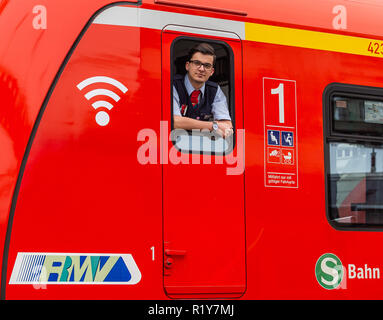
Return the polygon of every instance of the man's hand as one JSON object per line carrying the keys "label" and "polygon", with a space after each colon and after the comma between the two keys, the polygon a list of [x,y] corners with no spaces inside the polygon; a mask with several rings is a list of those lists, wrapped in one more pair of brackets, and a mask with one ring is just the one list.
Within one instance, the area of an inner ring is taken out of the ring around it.
{"label": "man's hand", "polygon": [[230,120],[219,120],[221,121],[217,121],[218,127],[217,133],[224,138],[226,138],[232,135],[233,133],[233,128],[232,124]]}
{"label": "man's hand", "polygon": [[[208,121],[203,121],[181,116],[173,116],[174,124],[174,128],[177,129],[191,130],[195,129],[204,130],[209,129],[207,130],[212,130],[212,122]],[[217,134],[224,138],[231,136],[233,133],[233,128],[232,124],[230,120],[218,120],[217,122],[218,126],[218,130],[216,130]]]}

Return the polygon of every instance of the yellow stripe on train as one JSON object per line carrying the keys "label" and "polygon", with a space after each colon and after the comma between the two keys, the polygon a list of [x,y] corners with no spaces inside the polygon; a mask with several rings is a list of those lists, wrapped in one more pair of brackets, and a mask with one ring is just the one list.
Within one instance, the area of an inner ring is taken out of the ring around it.
{"label": "yellow stripe on train", "polygon": [[305,48],[352,54],[382,58],[383,58],[383,41],[381,40],[335,34],[322,32],[275,26],[252,23],[245,23],[245,35],[246,40],[266,43]]}

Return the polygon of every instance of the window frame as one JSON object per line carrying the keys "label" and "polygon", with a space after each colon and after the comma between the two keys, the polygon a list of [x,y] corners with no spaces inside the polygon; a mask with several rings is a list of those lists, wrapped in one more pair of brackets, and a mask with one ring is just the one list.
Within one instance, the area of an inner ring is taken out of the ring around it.
{"label": "window frame", "polygon": [[[175,141],[171,138],[171,142],[179,152],[186,154],[195,154],[217,156],[225,156],[231,154],[235,148],[236,142],[235,107],[235,75],[234,58],[234,54],[233,50],[229,44],[223,40],[212,39],[196,36],[191,36],[181,35],[173,40],[170,47],[170,80],[171,82],[170,89],[171,109],[170,107],[171,115],[171,127],[170,129],[172,133],[174,129],[173,108],[173,92],[174,72],[175,50],[176,43],[180,41],[191,41],[196,43],[203,42],[208,43],[212,43],[223,46],[228,54],[227,58],[230,65],[229,68],[230,75],[228,80],[229,82],[229,97],[226,97],[230,116],[233,127],[232,144],[227,151],[219,152],[214,151],[198,150],[192,150],[180,149]],[[190,137],[190,131],[188,136]]]}
{"label": "window frame", "polygon": [[378,143],[383,146],[383,137],[369,136],[364,136],[359,134],[343,133],[337,132],[333,129],[334,125],[334,119],[332,110],[333,104],[332,104],[334,96],[343,96],[348,98],[352,98],[368,100],[383,101],[383,88],[357,85],[340,83],[332,83],[327,85],[323,93],[323,115],[324,123],[323,127],[324,133],[324,158],[325,192],[325,198],[326,218],[330,225],[335,229],[341,231],[346,231],[383,232],[383,224],[379,226],[373,224],[361,226],[360,224],[345,224],[337,222],[331,218],[331,200],[329,192],[332,192],[329,185],[330,163],[330,143],[335,142],[353,144],[362,144],[366,146],[370,146]]}

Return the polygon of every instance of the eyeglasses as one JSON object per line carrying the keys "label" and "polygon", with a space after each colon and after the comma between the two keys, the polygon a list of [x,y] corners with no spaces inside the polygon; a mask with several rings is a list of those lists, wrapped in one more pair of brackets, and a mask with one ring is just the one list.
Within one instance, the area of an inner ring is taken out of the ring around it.
{"label": "eyeglasses", "polygon": [[198,68],[202,66],[203,66],[205,70],[211,70],[213,66],[212,64],[208,63],[202,63],[201,61],[197,60],[189,60],[189,62],[191,62],[194,66]]}

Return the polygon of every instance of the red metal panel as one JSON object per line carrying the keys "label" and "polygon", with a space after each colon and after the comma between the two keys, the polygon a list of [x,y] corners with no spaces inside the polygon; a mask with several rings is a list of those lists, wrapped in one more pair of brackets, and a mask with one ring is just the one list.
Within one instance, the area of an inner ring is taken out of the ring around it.
{"label": "red metal panel", "polygon": [[[158,10],[175,10],[181,12],[187,11],[193,14],[219,16],[223,18],[229,17],[234,20],[259,21],[267,22],[278,25],[289,25],[312,29],[327,30],[337,33],[354,33],[368,35],[374,35],[380,38],[382,37],[380,31],[383,27],[381,16],[383,6],[381,1],[354,1],[342,0],[336,1],[332,0],[310,1],[293,0],[289,1],[281,0],[264,0],[260,1],[248,0],[239,2],[231,0],[210,0],[206,6],[206,1],[202,0],[162,0],[158,2],[154,0],[143,0],[144,6]],[[337,26],[341,17],[343,25],[341,29]]]}
{"label": "red metal panel", "polygon": [[[138,133],[144,128],[159,129],[160,109],[157,102],[160,98],[160,91],[156,84],[160,70],[160,51],[152,45],[160,42],[160,32],[132,28],[98,25],[92,25],[87,32],[69,61],[57,84],[44,113],[32,146],[21,184],[14,219],[9,259],[8,281],[18,252],[99,253],[127,253],[132,255],[143,277],[137,285],[75,285],[55,284],[39,290],[31,285],[7,285],[7,299],[123,299],[158,298],[164,296],[161,286],[162,264],[160,253],[153,262],[152,247],[161,252],[161,185],[161,169],[159,165],[143,165],[137,161]],[[117,102],[105,96],[101,98],[113,104],[112,110],[101,109],[109,113],[110,121],[107,126],[99,126],[94,119],[97,112],[91,104],[101,97],[95,97],[88,100],[83,96],[92,90],[101,88],[112,90],[122,98]],[[119,81],[129,89],[125,94],[110,84],[98,83],[90,85],[80,91],[76,86],[83,80],[95,76],[107,76]],[[142,47],[150,49],[150,56]]]}
{"label": "red metal panel", "polygon": [[[348,264],[376,266],[381,266],[383,262],[382,257],[376,254],[376,244],[383,240],[383,234],[379,232],[349,232],[333,230],[326,217],[323,135],[323,113],[322,98],[324,87],[333,82],[337,82],[382,87],[383,77],[379,71],[383,65],[381,60],[347,54],[325,52],[321,51],[248,42],[244,42],[244,91],[246,134],[246,209],[247,239],[248,285],[245,299],[369,299],[382,297],[379,287],[379,279],[348,279],[346,287],[335,290],[326,290],[319,285],[315,277],[315,264],[321,254],[329,252],[337,255],[346,268]],[[263,152],[264,144],[263,121],[263,89],[262,82],[264,77],[295,80],[297,91],[298,162],[299,188],[293,189],[265,187],[263,177],[264,163]]]}
{"label": "red metal panel", "polygon": [[[28,0],[9,0],[0,2],[0,28],[1,32],[0,51],[0,94],[2,101],[2,106],[0,110],[0,143],[1,147],[0,172],[0,264],[3,265],[3,252],[12,198],[24,153],[36,118],[51,85],[69,50],[91,17],[101,8],[109,4],[111,0],[103,0],[81,1],[76,0],[60,1],[43,0],[33,4]],[[34,29],[32,22],[39,15],[32,13],[35,5],[45,6],[47,13],[47,29]]]}
{"label": "red metal panel", "polygon": [[229,10],[221,7],[217,7],[188,3],[176,1],[160,0],[154,0],[155,4],[172,5],[178,7],[192,9],[197,9],[210,11],[219,13],[230,14],[238,15],[242,16],[246,16],[247,14],[246,12],[235,10]]}
{"label": "red metal panel", "polygon": [[[161,173],[159,164],[143,166],[137,162],[137,133],[144,128],[153,129],[159,138],[161,62],[163,62],[163,121],[170,121],[169,46],[173,36],[164,39],[163,61],[160,58],[160,31],[93,25],[80,43],[56,86],[39,126],[25,170],[16,209],[10,249],[7,283],[18,251],[82,253],[131,253],[144,277],[136,286],[48,286],[38,290],[30,285],[7,285],[7,299],[107,298],[116,299],[165,298],[162,280],[162,257],[157,253],[162,250]],[[331,81],[382,87],[381,59],[244,41],[243,59],[244,83],[236,77],[236,129],[243,128],[242,123],[246,118],[246,170],[247,284],[246,299],[306,299],[381,298],[379,280],[348,280],[346,290],[323,290],[315,280],[314,268],[316,260],[325,252],[334,252],[346,264],[381,266],[383,262],[377,251],[383,236],[382,232],[340,232],[330,227],[325,214],[322,93]],[[174,266],[165,278],[165,288],[172,296],[195,297],[214,296],[243,291],[244,272],[236,273],[237,268],[244,269],[245,244],[230,240],[242,237],[245,189],[242,176],[227,176],[224,165],[170,165],[163,165],[165,241]],[[0,93],[2,100],[0,111],[0,249],[1,258],[12,197],[19,169],[34,122],[50,86],[72,44],[94,12],[111,1],[106,0],[72,1],[38,1],[49,11],[48,30],[35,30],[32,26],[33,13],[28,0],[1,1],[0,8],[0,28],[2,35],[0,46]],[[299,189],[271,189],[264,186],[263,77],[296,80],[299,147]],[[344,32],[382,36],[381,6],[347,1],[243,1],[240,8],[248,13],[247,21],[270,21],[274,24],[300,25],[310,29],[324,29],[333,31],[334,5],[345,5],[350,23]],[[130,91],[109,111],[111,124],[101,129],[94,120],[95,111],[75,85],[93,75],[108,75],[124,83]],[[222,8],[225,12],[204,11],[200,0],[184,0],[199,10],[156,4],[144,0],[145,8],[217,17],[228,17],[229,11],[238,9],[238,2],[213,0],[209,5]],[[183,190],[204,190],[197,195],[199,207],[184,203]],[[242,73],[241,54],[235,54],[235,74]],[[229,41],[235,53],[241,53],[240,42]],[[195,269],[187,267],[191,258]],[[243,19],[237,15],[231,17],[236,20]],[[154,260],[152,246],[156,253]]]}

